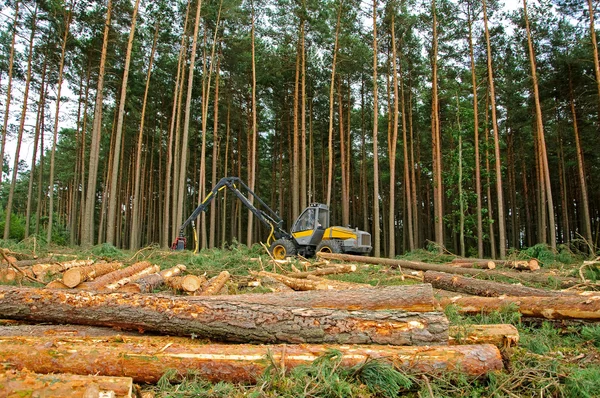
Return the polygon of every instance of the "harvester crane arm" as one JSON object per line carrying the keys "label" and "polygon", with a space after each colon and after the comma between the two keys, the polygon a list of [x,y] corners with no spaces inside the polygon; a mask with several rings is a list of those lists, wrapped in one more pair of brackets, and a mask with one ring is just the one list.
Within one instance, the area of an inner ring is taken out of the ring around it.
{"label": "harvester crane arm", "polygon": [[[228,188],[254,215],[258,220],[271,229],[271,233],[275,239],[285,238],[292,239],[291,235],[283,229],[283,221],[279,215],[268,206],[264,202],[261,198],[256,195],[239,177],[224,177],[216,184],[210,192],[182,225],[179,230],[179,235],[172,245],[172,249],[177,250],[183,250],[185,245],[185,238],[184,234],[185,228],[203,212],[207,210],[211,202],[222,189]],[[247,196],[244,195],[236,185],[238,185],[246,191],[264,210],[256,207],[251,203]]]}

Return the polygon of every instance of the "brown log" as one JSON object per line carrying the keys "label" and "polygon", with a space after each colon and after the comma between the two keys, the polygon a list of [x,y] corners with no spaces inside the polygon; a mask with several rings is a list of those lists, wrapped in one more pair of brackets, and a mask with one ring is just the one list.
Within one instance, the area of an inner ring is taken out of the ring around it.
{"label": "brown log", "polygon": [[539,262],[535,259],[529,259],[531,260],[519,261],[508,261],[503,264],[507,267],[512,268],[519,270],[523,270],[534,271],[540,270]]}
{"label": "brown log", "polygon": [[483,261],[479,262],[479,261],[475,262],[471,261],[456,261],[456,259],[452,261],[451,266],[453,267],[468,268],[485,269],[489,269],[491,270],[496,268],[496,263],[493,261]]}
{"label": "brown log", "polygon": [[576,294],[574,293],[564,293],[560,291],[555,291],[532,288],[520,285],[516,285],[491,281],[487,281],[440,272],[430,271],[424,272],[424,282],[430,283],[436,288],[480,296],[491,297],[496,297],[504,295],[511,296],[558,296],[566,294]]}
{"label": "brown log", "polygon": [[531,296],[525,297],[462,297],[458,296],[453,298],[443,298],[439,300],[440,305],[444,307],[451,305],[457,305],[459,313],[474,314],[487,313],[495,311],[499,311],[509,306],[514,306],[514,308],[524,316],[529,317],[552,319],[565,319],[593,321],[600,321],[600,296],[574,296],[540,297]]}
{"label": "brown log", "polygon": [[126,398],[132,397],[133,387],[133,381],[131,377],[97,376],[62,374],[37,374],[25,370],[21,371],[10,370],[0,374],[0,385],[2,389],[1,397],[42,397],[65,398],[89,398],[103,397]]}
{"label": "brown log", "polygon": [[202,290],[199,295],[204,296],[209,296],[213,295],[218,294],[225,285],[230,278],[230,273],[227,271],[221,271],[220,274],[208,281],[202,288]]}
{"label": "brown log", "polygon": [[62,281],[67,286],[73,288],[84,282],[92,280],[115,271],[122,267],[122,263],[118,262],[114,262],[110,263],[102,263],[74,268],[68,269],[63,275]]}
{"label": "brown log", "polygon": [[455,274],[476,276],[481,278],[488,279],[496,277],[505,277],[537,283],[548,284],[552,285],[557,284],[562,288],[574,286],[582,282],[578,278],[562,277],[545,273],[523,273],[511,271],[485,270],[477,270],[438,264],[432,264],[421,262],[383,258],[318,252],[317,256],[327,259],[351,262],[357,262],[393,266],[399,266],[405,268],[423,271],[435,271]]}
{"label": "brown log", "polygon": [[43,322],[109,326],[133,330],[149,330],[167,334],[199,337],[231,342],[372,344],[413,345],[446,344],[448,340],[448,321],[442,313],[436,312],[421,313],[401,311],[351,311],[266,305],[225,301],[199,297],[190,299],[153,294],[110,293],[0,286],[0,312],[6,319],[22,319]]}
{"label": "brown log", "polygon": [[369,287],[369,285],[361,284],[356,284],[345,282],[333,281],[309,275],[305,279],[295,278],[283,275],[281,275],[264,271],[257,273],[251,271],[251,275],[257,275],[261,277],[270,277],[283,283],[294,290],[298,291],[321,290],[342,290],[365,287]]}
{"label": "brown log", "polygon": [[370,345],[317,345],[313,344],[291,345],[248,345],[202,344],[196,340],[183,338],[147,336],[143,337],[73,338],[44,338],[21,337],[0,338],[0,361],[18,369],[26,368],[39,373],[56,372],[127,376],[140,383],[155,383],[169,369],[175,369],[180,376],[192,373],[214,382],[220,381],[253,383],[263,373],[270,362],[264,359],[269,355],[273,363],[281,365],[287,371],[299,365],[309,364],[323,354],[336,350],[342,353],[341,367],[357,366],[368,360],[379,359],[391,362],[402,370],[413,373],[442,373],[457,370],[469,376],[477,376],[503,368],[502,359],[498,348],[492,345],[401,347]]}
{"label": "brown log", "polygon": [[[436,311],[438,307],[433,295],[431,284],[416,284],[414,285],[376,287],[365,289],[356,289],[340,291],[329,290],[321,291],[309,291],[266,294],[246,294],[210,297],[198,299],[202,302],[211,300],[219,302],[233,302],[279,306],[289,306],[303,308],[326,308],[353,311],[357,310],[368,311],[388,310],[393,311],[422,312]],[[188,300],[195,301],[197,297],[189,297]]]}
{"label": "brown log", "polygon": [[87,282],[83,284],[78,285],[79,288],[89,290],[102,290],[105,286],[135,274],[151,266],[152,264],[146,261],[142,261],[134,264],[125,268],[116,270],[108,273],[102,276],[96,278],[91,282]]}
{"label": "brown log", "polygon": [[95,260],[70,260],[72,261],[61,262],[45,263],[33,264],[32,269],[33,273],[38,277],[42,277],[50,273],[56,273],[63,272],[70,269],[80,267],[89,266],[93,264]]}
{"label": "brown log", "polygon": [[262,286],[270,290],[274,293],[294,292],[294,290],[288,286],[277,280],[267,276],[262,276],[259,281],[261,282]]}
{"label": "brown log", "polygon": [[46,288],[51,289],[71,289],[61,281],[59,280],[55,280],[46,284]]}
{"label": "brown log", "polygon": [[11,267],[7,267],[3,266],[0,269],[0,282],[12,282],[16,280],[20,280],[16,270]]}
{"label": "brown log", "polygon": [[519,340],[519,332],[515,326],[508,324],[490,324],[488,325],[469,325],[451,326],[449,330],[449,342],[451,345],[460,344],[492,344],[500,348],[506,348],[516,346]]}
{"label": "brown log", "polygon": [[181,277],[177,276],[169,278],[165,281],[167,285],[176,291],[195,292],[201,288],[206,281],[206,277],[200,277],[193,275],[187,275]]}
{"label": "brown log", "polygon": [[136,281],[142,277],[156,273],[161,270],[158,265],[150,265],[150,266],[130,276],[125,277],[119,280],[112,283],[106,285],[102,290],[116,290],[125,285],[132,282]]}
{"label": "brown log", "polygon": [[322,276],[335,274],[356,272],[357,267],[353,264],[341,264],[338,266],[334,266],[326,268],[321,268],[306,272],[295,272],[287,274],[287,276],[295,278],[306,278],[310,275],[315,276]]}
{"label": "brown log", "polygon": [[374,287],[368,284],[348,282],[342,281],[332,280],[312,275],[308,275],[307,278],[309,280],[314,281],[325,284],[329,290],[342,290],[362,288],[370,288]]}
{"label": "brown log", "polygon": [[177,266],[156,273],[144,276],[119,288],[118,291],[123,292],[144,293],[148,293],[164,284],[166,279],[180,274],[181,272],[186,270],[185,265],[175,265]]}
{"label": "brown log", "polygon": [[15,264],[21,267],[30,266],[36,265],[34,264],[49,263],[56,261],[51,257],[47,257],[43,258],[31,259],[18,260]]}

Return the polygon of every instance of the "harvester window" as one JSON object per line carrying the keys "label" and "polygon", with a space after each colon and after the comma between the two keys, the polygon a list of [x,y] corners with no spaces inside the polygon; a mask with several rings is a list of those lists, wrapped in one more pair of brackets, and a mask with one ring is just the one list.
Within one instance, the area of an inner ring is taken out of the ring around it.
{"label": "harvester window", "polygon": [[310,208],[312,209],[308,209],[300,216],[295,224],[292,232],[298,232],[303,231],[310,230],[314,229],[315,221],[315,209]]}
{"label": "harvester window", "polygon": [[318,213],[318,222],[317,227],[325,229],[329,227],[329,222],[328,211],[323,209],[320,209]]}

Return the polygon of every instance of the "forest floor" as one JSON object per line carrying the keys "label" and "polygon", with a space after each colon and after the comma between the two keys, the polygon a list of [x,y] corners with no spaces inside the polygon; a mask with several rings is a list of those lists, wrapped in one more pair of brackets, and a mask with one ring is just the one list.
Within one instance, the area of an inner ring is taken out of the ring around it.
{"label": "forest floor", "polygon": [[[153,392],[156,397],[351,397],[405,396],[414,397],[600,397],[600,324],[569,321],[550,321],[522,317],[515,309],[508,307],[492,314],[472,316],[459,315],[455,308],[447,307],[446,313],[452,325],[509,323],[517,327],[520,334],[519,345],[506,352],[507,361],[505,370],[474,380],[457,372],[443,375],[420,375],[403,373],[386,364],[349,369],[338,367],[340,358],[334,354],[323,357],[309,366],[300,366],[287,373],[273,366],[252,385],[239,385],[222,382],[215,384],[194,376],[182,378],[167,374],[155,385],[141,385],[143,392]],[[229,271],[233,282],[248,276],[250,270],[260,271],[270,259],[262,246],[256,245],[250,249],[243,245],[234,245],[226,249],[206,250],[197,255],[190,252],[168,252],[152,246],[134,253],[103,245],[84,251],[77,248],[46,247],[30,240],[17,244],[0,244],[16,252],[35,252],[39,257],[51,253],[60,258],[91,258],[129,262],[146,260],[165,268],[180,264],[186,264],[188,273],[213,277],[223,270]],[[554,253],[540,244],[525,252],[511,254],[537,258],[543,268],[551,268],[561,275],[579,276],[583,258],[568,251]],[[350,274],[336,275],[329,278],[344,281],[366,283],[373,285],[394,285],[418,283],[414,280],[401,278],[402,271],[385,266],[371,266]],[[450,262],[455,256],[438,254],[430,251],[419,250],[403,255],[403,259],[416,260],[433,263]],[[236,283],[229,283],[229,293],[265,293],[266,289],[258,287],[239,290]],[[587,267],[582,270],[591,281],[600,280],[598,272]]]}

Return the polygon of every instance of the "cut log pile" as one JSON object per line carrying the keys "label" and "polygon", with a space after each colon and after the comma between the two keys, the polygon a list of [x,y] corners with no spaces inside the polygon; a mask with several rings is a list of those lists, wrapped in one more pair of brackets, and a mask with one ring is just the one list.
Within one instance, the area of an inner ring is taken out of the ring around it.
{"label": "cut log pile", "polygon": [[[360,262],[352,258],[352,264],[336,264],[327,260],[314,264],[273,262],[273,271],[250,272],[248,278],[231,275],[228,271],[202,276],[187,274],[184,264],[161,270],[154,264],[144,261],[125,266],[121,263],[71,262],[45,267],[46,274],[58,277],[44,288],[0,285],[0,315],[11,322],[0,322],[0,362],[11,372],[1,376],[17,387],[23,377],[44,387],[45,373],[61,373],[59,384],[82,383],[76,375],[109,378],[107,383],[115,383],[113,396],[127,396],[127,380],[140,383],[156,383],[168,369],[174,369],[179,375],[196,374],[212,381],[254,382],[272,361],[288,371],[296,366],[308,364],[333,349],[340,354],[342,366],[353,366],[375,359],[387,361],[405,371],[440,374],[454,369],[474,378],[504,368],[502,351],[519,343],[518,331],[512,325],[485,325],[451,326],[442,309],[451,304],[464,305],[464,313],[481,312],[482,305],[493,309],[493,304],[471,302],[467,305],[452,297],[435,299],[433,287],[449,290],[468,284],[471,294],[486,295],[467,298],[515,301],[503,296],[500,283],[466,278],[462,273],[450,275],[417,267],[395,264],[421,272],[428,283],[400,286],[372,286],[368,284],[343,281],[338,275],[352,273],[361,268]],[[546,294],[546,300],[568,298],[571,312],[557,312],[556,319],[597,312],[599,301],[571,292]],[[542,297],[545,290],[508,285],[521,296],[515,305],[524,313],[539,314],[533,303],[524,301],[523,296]],[[228,294],[249,287],[260,287],[277,293]],[[498,272],[482,268],[445,265],[449,269],[461,269],[470,272]],[[86,384],[102,386],[99,380],[89,379]],[[469,281],[486,283],[470,285]]]}

